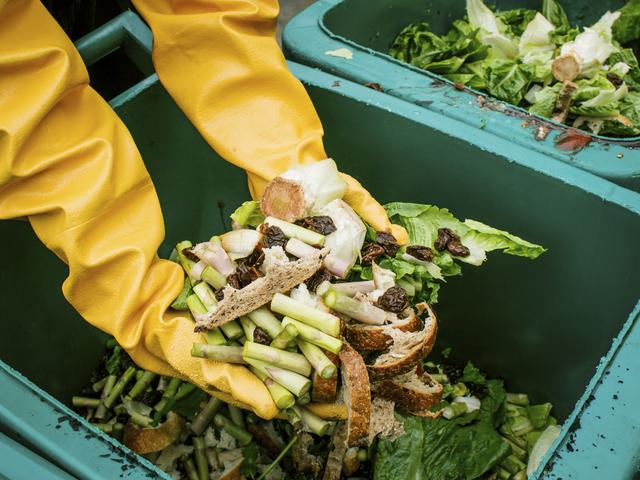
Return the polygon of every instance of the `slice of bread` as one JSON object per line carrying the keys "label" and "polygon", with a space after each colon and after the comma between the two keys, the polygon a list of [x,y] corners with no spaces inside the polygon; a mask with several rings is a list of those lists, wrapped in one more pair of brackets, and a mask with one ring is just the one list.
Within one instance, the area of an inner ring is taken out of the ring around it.
{"label": "slice of bread", "polygon": [[345,341],[339,356],[342,366],[341,373],[343,388],[343,399],[347,409],[347,446],[351,447],[366,444],[369,432],[371,411],[371,395],[369,378],[363,358]]}
{"label": "slice of bread", "polygon": [[392,379],[384,380],[373,385],[373,390],[375,395],[395,402],[397,406],[411,413],[418,412],[427,411],[440,402],[442,396],[443,388],[440,384],[433,380],[429,374],[425,373],[418,375],[414,369],[410,372]]}
{"label": "slice of bread", "polygon": [[[316,371],[314,371],[312,380],[313,382],[311,394],[312,401],[315,402],[325,403],[334,402],[336,397],[338,382],[338,371],[331,378],[327,379],[322,378]],[[340,369],[340,364],[338,356],[328,351],[324,351],[325,355]]]}
{"label": "slice of bread", "polygon": [[340,480],[343,466],[343,460],[347,451],[347,446],[346,442],[347,438],[347,427],[344,422],[338,425],[332,437],[332,446],[326,462],[322,480]]}
{"label": "slice of bread", "polygon": [[371,381],[378,381],[392,378],[410,371],[425,357],[429,354],[436,340],[438,327],[436,318],[432,309],[427,304],[428,317],[424,319],[424,326],[419,332],[406,332],[396,329],[391,329],[386,332],[392,337],[393,341],[387,352],[377,357],[374,363],[367,366]]}
{"label": "slice of bread", "polygon": [[172,444],[181,437],[186,428],[185,420],[180,416],[173,412],[169,412],[165,421],[156,428],[142,428],[137,426],[130,422],[126,424],[123,433],[123,443],[136,453],[143,454],[160,451]]}
{"label": "slice of bread", "polygon": [[224,287],[224,299],[218,303],[217,308],[214,312],[195,316],[196,323],[195,332],[202,332],[225,324],[251,312],[270,302],[276,293],[286,293],[309,278],[321,268],[324,257],[328,254],[329,249],[325,248],[312,255],[294,261],[283,263],[275,263],[268,266],[264,277],[259,278],[242,289],[235,289],[229,286]]}
{"label": "slice of bread", "polygon": [[361,352],[376,351],[384,350],[389,347],[393,340],[388,333],[388,329],[396,329],[406,332],[413,332],[419,329],[421,325],[421,319],[410,309],[405,310],[406,318],[399,319],[387,325],[378,326],[374,325],[369,325],[357,322],[344,322],[344,335],[348,342],[357,350]]}

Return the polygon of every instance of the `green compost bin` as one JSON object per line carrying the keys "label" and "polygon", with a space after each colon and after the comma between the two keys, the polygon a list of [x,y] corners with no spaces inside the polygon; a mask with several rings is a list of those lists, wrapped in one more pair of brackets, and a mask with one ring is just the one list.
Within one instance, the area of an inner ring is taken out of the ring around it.
{"label": "green compost bin", "polygon": [[[617,478],[626,480],[638,472],[640,421],[638,417],[640,362],[640,249],[640,195],[457,120],[416,108],[413,104],[303,66],[290,64],[292,71],[304,82],[326,128],[326,148],[344,170],[362,181],[379,200],[432,203],[450,208],[458,216],[479,219],[546,246],[550,250],[535,262],[496,254],[480,269],[467,268],[463,277],[449,279],[436,308],[440,321],[439,349],[453,346],[453,361],[472,359],[491,374],[505,378],[508,389],[528,391],[534,401],[551,401],[565,427],[534,478],[561,479]],[[0,398],[0,430],[77,478],[167,478],[143,459],[114,442],[69,410],[70,397],[81,389],[101,358],[105,335],[83,321],[63,299],[60,290],[66,268],[38,242],[26,221],[0,221],[0,241],[6,253],[20,244],[20,255],[6,256],[0,276],[4,317],[0,346],[2,394]],[[213,153],[153,75],[110,102],[134,135],[156,186],[165,217],[167,235],[159,251],[164,256],[182,238],[203,239],[228,227],[228,214],[248,196],[244,173]],[[474,136],[474,144],[463,139]]]}
{"label": "green compost bin", "polygon": [[[636,191],[640,191],[640,137],[616,139],[593,135],[589,144],[580,150],[564,150],[572,145],[564,141],[567,127],[530,114],[525,110],[495,99],[483,93],[467,88],[461,91],[443,77],[399,61],[387,55],[388,49],[399,32],[408,24],[426,20],[435,33],[443,34],[450,28],[452,21],[465,15],[465,0],[319,0],[294,18],[286,27],[283,34],[283,47],[288,58],[299,63],[316,67],[358,83],[374,85],[389,94],[406,100],[421,108],[475,127],[534,151],[576,166]],[[594,3],[590,0],[562,0],[572,24],[591,25],[607,10],[616,10],[625,4],[624,0],[606,0]],[[497,0],[493,3],[500,9],[529,8],[540,9],[542,0]],[[351,59],[326,54],[345,47],[354,55]],[[544,140],[535,139],[541,127],[550,131]]]}

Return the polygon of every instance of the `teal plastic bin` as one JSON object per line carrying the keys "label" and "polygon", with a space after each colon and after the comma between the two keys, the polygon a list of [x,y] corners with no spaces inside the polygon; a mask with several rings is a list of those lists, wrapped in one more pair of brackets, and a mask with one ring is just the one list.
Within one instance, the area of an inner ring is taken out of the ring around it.
{"label": "teal plastic bin", "polygon": [[[561,141],[568,127],[529,114],[524,110],[468,88],[461,91],[443,77],[398,61],[387,55],[388,48],[402,28],[411,23],[427,20],[436,33],[446,33],[452,21],[465,15],[465,0],[391,0],[373,2],[368,0],[319,0],[289,22],[283,33],[283,45],[288,58],[299,63],[315,67],[361,84],[375,85],[388,94],[412,102],[417,109],[435,113],[444,118],[449,118],[492,134],[501,139],[576,166],[634,190],[640,191],[640,137],[624,139],[613,139],[597,136],[582,150],[564,150],[568,143]],[[571,22],[582,25],[591,25],[608,9],[615,10],[624,4],[624,0],[606,0],[595,4],[588,0],[564,0]],[[495,0],[495,4],[499,9],[522,8],[540,8],[541,0]],[[347,48],[354,56],[350,59],[326,54],[341,48]],[[535,139],[541,126],[550,130],[544,141]],[[465,138],[473,143],[476,133],[472,133]],[[503,154],[509,155],[508,147]]]}
{"label": "teal plastic bin", "polygon": [[[632,479],[640,462],[640,418],[636,413],[640,400],[640,305],[640,248],[640,195],[583,171],[459,121],[325,73],[292,63],[290,67],[306,86],[326,129],[326,148],[344,170],[362,181],[381,202],[396,201],[432,203],[450,208],[458,216],[478,219],[546,246],[550,250],[536,262],[497,254],[481,269],[467,268],[463,277],[452,278],[441,292],[441,303],[436,306],[440,323],[438,350],[453,345],[452,360],[472,360],[491,374],[504,377],[509,390],[529,392],[534,402],[551,401],[565,427],[534,479]],[[67,408],[70,398],[82,388],[103,353],[104,335],[83,321],[62,298],[60,290],[66,268],[38,242],[26,222],[0,222],[0,246],[7,252],[20,244],[20,254],[6,257],[0,276],[1,306],[5,316],[0,343],[0,383],[0,430],[77,478],[166,478],[150,464],[91,427]],[[248,195],[244,173],[227,163],[211,150],[163,89],[154,75],[115,98],[111,103],[132,132],[156,186],[165,217],[167,235],[159,252],[165,256],[180,238],[204,239],[228,226],[228,216]],[[34,301],[32,292],[49,292]],[[473,145],[463,139],[474,135]]]}

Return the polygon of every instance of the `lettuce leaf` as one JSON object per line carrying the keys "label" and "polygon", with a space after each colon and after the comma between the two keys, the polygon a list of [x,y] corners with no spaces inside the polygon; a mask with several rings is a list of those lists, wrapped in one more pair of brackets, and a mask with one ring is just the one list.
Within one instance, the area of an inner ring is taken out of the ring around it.
{"label": "lettuce leaf", "polygon": [[527,9],[514,9],[495,13],[496,17],[505,24],[510,33],[515,36],[520,36],[525,30],[527,26],[534,18],[537,12],[535,10]]}
{"label": "lettuce leaf", "polygon": [[496,60],[489,69],[487,88],[490,94],[501,100],[517,105],[522,101],[531,83],[534,71],[532,67],[528,65],[509,60]]}
{"label": "lettuce leaf", "polygon": [[519,55],[524,58],[523,63],[529,63],[526,59],[543,53],[552,53],[555,49],[555,44],[552,42],[550,34],[554,31],[554,27],[541,13],[536,13],[535,17],[527,26],[520,38],[519,47]]}
{"label": "lettuce leaf", "polygon": [[553,113],[559,92],[563,84],[557,83],[552,86],[547,86],[535,94],[535,101],[529,109],[530,113],[539,115],[545,117],[550,117]]}
{"label": "lettuce leaf", "polygon": [[561,28],[570,29],[570,24],[568,18],[562,6],[555,0],[543,0],[542,5],[542,15],[557,28]]}
{"label": "lettuce leaf", "polygon": [[491,423],[482,421],[467,425],[463,425],[443,419],[430,419],[410,416],[403,419],[405,434],[392,442],[382,437],[378,444],[373,476],[374,480],[418,479],[423,480],[443,480],[476,479],[491,469],[511,453],[511,447],[494,429]]}
{"label": "lettuce leaf", "polygon": [[265,217],[260,208],[260,202],[256,201],[246,201],[239,207],[238,207],[230,217],[235,222],[244,227],[249,226],[256,227],[264,221]]}
{"label": "lettuce leaf", "polygon": [[467,15],[472,26],[479,29],[479,37],[481,42],[485,45],[492,47],[492,52],[495,57],[500,58],[514,59],[518,53],[518,48],[514,39],[509,33],[507,26],[480,0],[467,0],[466,5]]}
{"label": "lettuce leaf", "polygon": [[624,7],[620,9],[620,17],[615,22],[613,26],[613,36],[615,40],[622,44],[625,44],[637,39],[640,38],[640,0],[629,0]]}

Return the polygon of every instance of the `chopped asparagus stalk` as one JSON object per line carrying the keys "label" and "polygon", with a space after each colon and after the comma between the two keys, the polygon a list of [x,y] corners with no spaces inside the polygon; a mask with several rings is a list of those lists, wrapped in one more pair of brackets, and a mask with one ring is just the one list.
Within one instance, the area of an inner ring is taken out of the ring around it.
{"label": "chopped asparagus stalk", "polygon": [[293,325],[289,324],[283,328],[281,332],[275,337],[271,343],[271,346],[275,348],[284,349],[288,347],[296,338],[298,336],[298,332],[297,328]]}
{"label": "chopped asparagus stalk", "polygon": [[527,475],[525,470],[522,470],[514,475],[512,478],[512,480],[527,480]]}
{"label": "chopped asparagus stalk", "polygon": [[218,413],[214,417],[214,422],[217,427],[222,429],[226,431],[229,435],[236,439],[242,446],[246,445],[250,443],[253,437],[253,435],[249,432],[235,424],[228,418]]}
{"label": "chopped asparagus stalk", "polygon": [[108,410],[104,403],[105,400],[108,396],[115,385],[117,380],[117,375],[109,375],[106,381],[101,394],[101,402],[95,413],[95,417],[98,419],[104,418]]}
{"label": "chopped asparagus stalk", "polygon": [[545,404],[527,406],[525,409],[526,413],[529,418],[535,429],[541,429],[545,427],[552,407],[552,403],[543,403]]}
{"label": "chopped asparagus stalk", "polygon": [[239,323],[235,320],[232,321],[225,324],[221,325],[220,329],[221,328],[225,336],[230,340],[237,339],[243,336],[243,332],[242,328]]}
{"label": "chopped asparagus stalk", "polygon": [[212,312],[216,310],[217,306],[217,301],[215,297],[215,293],[211,287],[205,282],[200,282],[193,287],[193,291],[197,296],[201,302],[204,306],[207,312]]}
{"label": "chopped asparagus stalk", "polygon": [[331,336],[336,337],[340,334],[340,319],[336,316],[327,312],[324,312],[308,306],[285,295],[278,293],[273,297],[271,304],[271,309],[276,312],[295,319],[303,323],[313,327]]}
{"label": "chopped asparagus stalk", "polygon": [[155,379],[156,375],[155,373],[147,371],[143,371],[141,376],[136,382],[127,395],[128,398],[133,399],[145,391],[152,381]]}
{"label": "chopped asparagus stalk", "polygon": [[181,291],[174,301],[172,302],[171,307],[175,310],[184,311],[189,309],[186,303],[186,298],[190,295],[192,290],[192,286],[189,278],[185,276],[183,287]]}
{"label": "chopped asparagus stalk", "polygon": [[176,394],[175,399],[178,400],[185,397],[190,394],[190,393],[196,389],[196,385],[188,383],[183,383],[178,390]]}
{"label": "chopped asparagus stalk", "polygon": [[103,401],[105,407],[109,409],[113,406],[115,402],[120,396],[122,392],[131,379],[134,377],[136,370],[134,367],[128,367],[126,371],[122,375],[115,384],[107,397]]}
{"label": "chopped asparagus stalk", "polygon": [[[200,315],[208,313],[206,306],[202,302],[197,294],[194,293],[187,298],[187,304],[194,318]],[[226,340],[219,328],[214,328],[204,333],[207,343],[214,345],[222,345],[226,343]]]}
{"label": "chopped asparagus stalk", "polygon": [[193,437],[194,455],[198,473],[200,479],[205,480],[209,478],[209,473],[208,462],[205,453],[206,445],[203,437]]}
{"label": "chopped asparagus stalk", "polygon": [[163,412],[169,403],[169,402],[173,401],[176,394],[182,382],[179,378],[171,378],[166,388],[160,401],[154,406],[154,410],[158,412]]}
{"label": "chopped asparagus stalk", "polygon": [[250,369],[266,386],[276,405],[280,409],[286,409],[291,407],[295,402],[295,396],[285,388],[273,380],[267,373],[263,367],[251,366]]}
{"label": "chopped asparagus stalk", "polygon": [[204,407],[193,420],[191,424],[191,430],[196,435],[201,435],[211,422],[217,412],[223,404],[223,402],[217,398],[212,396]]}
{"label": "chopped asparagus stalk", "polygon": [[253,335],[256,325],[248,316],[242,316],[239,320],[245,335],[247,341],[254,341],[254,337]]}
{"label": "chopped asparagus stalk", "polygon": [[91,398],[79,396],[72,396],[72,406],[80,408],[97,408],[100,404],[100,399],[96,398]]}
{"label": "chopped asparagus stalk", "polygon": [[528,417],[524,416],[517,417],[510,417],[507,423],[511,429],[514,435],[518,436],[522,436],[534,430],[534,428],[531,422]]}
{"label": "chopped asparagus stalk", "polygon": [[311,402],[311,396],[309,392],[308,392],[299,398],[298,399],[296,403],[299,405],[305,405]]}
{"label": "chopped asparagus stalk", "polygon": [[293,353],[253,342],[246,342],[244,346],[243,355],[250,358],[263,361],[275,366],[298,373],[305,376],[309,376],[311,372],[311,365],[307,359],[302,355],[297,353]]}
{"label": "chopped asparagus stalk", "polygon": [[508,471],[499,466],[495,468],[495,472],[497,473],[497,478],[500,480],[507,480],[511,479],[511,473]]}
{"label": "chopped asparagus stalk", "polygon": [[105,385],[109,377],[110,376],[105,376],[105,377],[92,384],[92,390],[96,393],[97,393],[101,392]]}
{"label": "chopped asparagus stalk", "polygon": [[526,464],[524,463],[514,455],[510,455],[501,462],[500,466],[512,474],[514,474],[522,470],[526,469]]}
{"label": "chopped asparagus stalk", "polygon": [[463,402],[454,402],[448,406],[443,409],[442,416],[449,420],[455,418],[464,414],[467,412],[467,405]]}
{"label": "chopped asparagus stalk", "polygon": [[358,460],[361,462],[367,461],[368,459],[368,452],[366,448],[360,448],[358,451]]}
{"label": "chopped asparagus stalk", "polygon": [[325,236],[316,232],[282,220],[272,217],[268,217],[264,220],[264,224],[271,226],[275,226],[279,227],[287,238],[295,238],[307,244],[320,246],[324,245],[325,240]]}
{"label": "chopped asparagus stalk", "polygon": [[190,457],[185,456],[182,460],[183,466],[189,480],[200,480],[200,479],[194,460]]}
{"label": "chopped asparagus stalk", "polygon": [[311,256],[317,253],[319,250],[302,241],[296,238],[290,238],[285,246],[285,251],[291,255],[300,258]]}
{"label": "chopped asparagus stalk", "polygon": [[384,324],[388,317],[387,312],[367,302],[357,300],[334,290],[331,290],[325,294],[324,299],[325,304],[332,309],[361,322],[373,325],[380,325]]}
{"label": "chopped asparagus stalk", "polygon": [[327,288],[324,292],[316,291],[319,295],[324,295],[329,289],[333,289],[335,291],[351,297],[358,293],[362,293],[364,294],[369,293],[375,290],[375,284],[373,280],[367,281],[361,281],[351,282],[337,283],[333,284],[326,282],[328,283]]}
{"label": "chopped asparagus stalk", "polygon": [[337,368],[333,362],[329,359],[319,347],[304,340],[298,340],[297,342],[298,346],[304,355],[313,367],[323,379],[328,379],[333,377],[337,373]]}
{"label": "chopped asparagus stalk", "polygon": [[317,435],[322,436],[326,434],[331,424],[311,412],[305,408],[297,405],[294,405],[292,408],[295,412],[300,418],[303,424],[312,432]]}
{"label": "chopped asparagus stalk", "polygon": [[460,397],[464,396],[468,393],[468,389],[466,385],[463,383],[458,383],[453,386],[452,395],[455,399],[455,397]]}
{"label": "chopped asparagus stalk", "polygon": [[302,396],[310,390],[311,386],[311,381],[307,378],[297,373],[277,367],[268,363],[263,361],[245,357],[245,360],[251,365],[257,368],[261,367],[268,376],[273,380],[291,392],[298,397]]}
{"label": "chopped asparagus stalk", "polygon": [[216,289],[220,289],[224,287],[227,282],[226,277],[212,267],[207,265],[202,271],[199,277],[205,282],[211,286]]}
{"label": "chopped asparagus stalk", "polygon": [[196,263],[193,261],[187,258],[183,252],[183,250],[190,248],[193,246],[191,242],[187,240],[180,242],[175,246],[176,250],[180,264],[181,264],[185,272],[189,277],[192,283],[196,283],[200,278],[193,278],[191,272]]}
{"label": "chopped asparagus stalk", "polygon": [[275,317],[271,311],[265,306],[258,309],[248,314],[249,319],[254,322],[255,325],[265,331],[271,338],[275,338],[279,334],[283,327],[279,320]]}
{"label": "chopped asparagus stalk", "polygon": [[342,347],[342,341],[315,328],[288,317],[283,318],[283,325],[293,324],[298,331],[298,337],[306,341],[335,354],[339,353]]}
{"label": "chopped asparagus stalk", "polygon": [[432,379],[437,382],[441,384],[449,384],[450,380],[446,374],[439,374],[435,373],[437,374],[431,374]]}
{"label": "chopped asparagus stalk", "polygon": [[243,349],[239,346],[213,345],[194,343],[192,347],[191,355],[194,357],[204,358],[217,361],[231,363],[242,364],[246,363],[243,358]]}
{"label": "chopped asparagus stalk", "polygon": [[522,406],[526,406],[530,404],[529,400],[528,395],[524,394],[521,394],[507,393],[507,402],[508,402],[512,404]]}
{"label": "chopped asparagus stalk", "polygon": [[133,411],[129,413],[131,422],[141,427],[146,428],[151,426],[153,422],[153,419],[139,412]]}
{"label": "chopped asparagus stalk", "polygon": [[506,405],[506,415],[509,416],[513,417],[527,415],[527,410],[523,407],[511,404],[507,402]]}
{"label": "chopped asparagus stalk", "polygon": [[228,405],[229,416],[234,423],[238,426],[244,429],[246,426],[244,416],[242,410],[238,407],[232,405]]}

